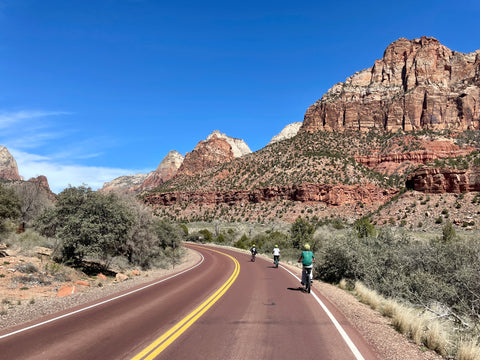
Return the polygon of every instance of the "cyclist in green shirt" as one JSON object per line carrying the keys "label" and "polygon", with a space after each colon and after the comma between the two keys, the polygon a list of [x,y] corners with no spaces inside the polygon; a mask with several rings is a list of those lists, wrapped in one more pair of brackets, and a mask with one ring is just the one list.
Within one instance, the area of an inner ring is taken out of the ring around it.
{"label": "cyclist in green shirt", "polygon": [[302,280],[300,284],[305,285],[307,280],[306,279],[307,269],[310,269],[310,278],[309,280],[311,281],[313,277],[312,271],[314,262],[315,262],[315,258],[313,253],[310,249],[310,245],[309,244],[305,244],[304,246],[304,250],[300,256],[297,262],[301,262],[303,266],[302,269]]}

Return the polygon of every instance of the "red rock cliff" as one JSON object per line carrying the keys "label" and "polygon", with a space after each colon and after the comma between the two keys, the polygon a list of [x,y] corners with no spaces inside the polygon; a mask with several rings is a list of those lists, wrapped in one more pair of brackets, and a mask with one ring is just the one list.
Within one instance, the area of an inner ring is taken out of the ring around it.
{"label": "red rock cliff", "polygon": [[423,37],[415,40],[400,39],[389,45],[385,51],[382,59],[376,61],[373,67],[356,73],[345,81],[334,86],[318,101],[309,107],[304,117],[304,121],[301,131],[334,130],[341,131],[349,129],[362,131],[374,128],[394,131],[401,129],[408,131],[422,129],[450,129],[454,130],[479,129],[480,107],[480,50],[467,54],[452,51],[441,44],[435,38]]}
{"label": "red rock cliff", "polygon": [[158,193],[148,195],[144,200],[146,204],[155,205],[166,206],[178,203],[213,204],[227,204],[231,205],[251,202],[252,203],[267,202],[279,200],[287,200],[303,202],[321,202],[335,206],[347,204],[355,204],[359,202],[366,203],[383,203],[399,191],[395,189],[384,189],[371,185],[358,186],[340,185],[316,184],[298,184],[300,185],[280,186],[258,188],[250,190],[236,190],[221,192],[180,192]]}
{"label": "red rock cliff", "polygon": [[480,191],[480,168],[476,167],[469,169],[462,170],[454,169],[442,169],[430,167],[424,167],[409,175],[407,182],[407,187],[420,191],[428,193],[459,193],[473,191]]}

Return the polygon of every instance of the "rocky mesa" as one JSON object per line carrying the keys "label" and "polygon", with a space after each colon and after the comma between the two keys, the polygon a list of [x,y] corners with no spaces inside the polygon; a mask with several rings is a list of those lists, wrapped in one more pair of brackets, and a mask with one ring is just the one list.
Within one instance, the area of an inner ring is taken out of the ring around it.
{"label": "rocky mesa", "polygon": [[344,82],[336,84],[319,100],[307,109],[301,131],[315,131],[319,130],[338,131],[352,130],[359,131],[366,131],[373,128],[390,131],[402,130],[406,131],[426,129],[450,129],[456,131],[471,129],[479,129],[480,107],[480,50],[467,54],[453,51],[441,44],[436,38],[422,37],[418,39],[409,40],[402,38],[387,46],[382,59],[376,61],[372,67],[355,73]]}

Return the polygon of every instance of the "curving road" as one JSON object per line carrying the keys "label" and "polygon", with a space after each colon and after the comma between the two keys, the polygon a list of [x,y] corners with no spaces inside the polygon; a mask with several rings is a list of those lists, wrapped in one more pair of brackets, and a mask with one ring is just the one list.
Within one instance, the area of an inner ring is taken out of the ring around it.
{"label": "curving road", "polygon": [[139,359],[299,359],[372,360],[377,358],[359,335],[326,299],[317,294],[305,294],[298,290],[299,282],[292,274],[281,268],[275,269],[272,263],[259,258],[253,264],[248,256],[234,251],[194,245],[185,245],[202,253],[203,261],[190,270],[122,294],[114,299],[105,299],[103,302],[57,314],[28,325],[0,332],[0,359]]}

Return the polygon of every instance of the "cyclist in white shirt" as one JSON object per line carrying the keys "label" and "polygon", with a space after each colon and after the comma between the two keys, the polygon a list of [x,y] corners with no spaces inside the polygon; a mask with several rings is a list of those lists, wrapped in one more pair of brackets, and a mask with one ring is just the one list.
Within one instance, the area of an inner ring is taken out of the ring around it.
{"label": "cyclist in white shirt", "polygon": [[280,250],[278,246],[279,245],[275,245],[275,246],[272,252],[274,258],[274,262],[275,266],[279,266],[278,265],[280,254]]}

